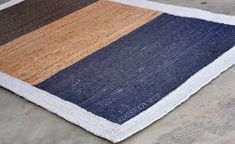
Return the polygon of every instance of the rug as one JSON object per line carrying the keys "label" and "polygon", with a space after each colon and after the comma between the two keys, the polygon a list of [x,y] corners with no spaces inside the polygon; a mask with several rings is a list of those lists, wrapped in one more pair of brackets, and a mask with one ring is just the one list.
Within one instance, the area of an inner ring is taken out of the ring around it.
{"label": "rug", "polygon": [[9,0],[0,5],[0,86],[7,89],[79,126],[96,135],[107,139],[113,142],[119,142],[141,130],[167,114],[235,63],[235,17],[213,13],[196,9],[174,6],[143,0],[46,0]]}

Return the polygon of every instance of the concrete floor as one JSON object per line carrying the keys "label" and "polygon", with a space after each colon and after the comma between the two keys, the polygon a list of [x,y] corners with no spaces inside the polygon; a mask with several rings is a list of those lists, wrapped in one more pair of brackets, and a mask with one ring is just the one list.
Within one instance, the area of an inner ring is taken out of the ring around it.
{"label": "concrete floor", "polygon": [[[220,76],[189,99],[189,100],[162,119],[156,122],[147,128],[124,141],[121,143],[128,144],[134,144],[138,143],[151,144],[227,144],[233,144],[235,140],[235,66],[234,66]],[[35,105],[12,93],[4,89],[0,88],[0,144],[72,144],[108,144],[110,142],[95,136],[79,127],[74,125],[51,113]],[[191,7],[195,7],[210,10],[217,13],[221,13],[235,15],[235,0],[208,0],[206,5],[205,1],[195,0],[156,0],[156,1]]]}
{"label": "concrete floor", "polygon": [[6,3],[7,2],[11,0],[0,0],[0,4]]}
{"label": "concrete floor", "polygon": [[151,0],[149,1],[154,1],[163,3],[177,5],[181,6],[188,7],[196,8],[213,12],[214,13],[224,14],[229,15],[235,15],[235,0]]}

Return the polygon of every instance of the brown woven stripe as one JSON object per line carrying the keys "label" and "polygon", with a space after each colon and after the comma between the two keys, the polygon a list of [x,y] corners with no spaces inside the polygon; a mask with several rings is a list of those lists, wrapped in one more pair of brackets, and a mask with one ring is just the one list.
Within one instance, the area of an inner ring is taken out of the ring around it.
{"label": "brown woven stripe", "polygon": [[107,45],[151,20],[159,15],[159,12],[137,8],[106,1],[100,1],[88,6],[48,25],[21,37],[0,47],[0,70],[11,75],[28,82],[32,84],[36,84],[43,81],[63,69]]}
{"label": "brown woven stripe", "polygon": [[0,45],[2,45],[23,35],[36,29],[52,22],[67,15],[92,3],[96,1],[97,0],[26,0],[12,7],[6,9],[0,12]]}

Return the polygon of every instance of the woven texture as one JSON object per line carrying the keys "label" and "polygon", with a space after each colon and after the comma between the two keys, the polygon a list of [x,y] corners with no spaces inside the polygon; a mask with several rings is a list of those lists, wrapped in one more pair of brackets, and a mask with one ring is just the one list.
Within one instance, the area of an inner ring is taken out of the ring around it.
{"label": "woven texture", "polygon": [[176,17],[167,14],[163,14],[144,26],[97,52],[78,62],[38,85],[38,87],[62,98],[66,100],[74,103],[92,112],[109,120],[120,124],[135,116],[163,98],[165,96],[179,86],[195,73],[235,45],[235,27],[193,19]]}
{"label": "woven texture", "polygon": [[88,0],[84,1],[78,0],[47,0],[45,3],[45,0],[25,0],[25,1],[21,3],[4,10],[0,12],[1,21],[0,22],[0,45],[2,45],[21,36],[39,28],[50,23],[67,15],[88,5],[97,0]]}
{"label": "woven texture", "polygon": [[[70,14],[48,25],[38,29],[4,45],[0,47],[0,51],[1,55],[0,60],[1,65],[0,66],[1,71],[2,71],[20,79],[28,82],[32,84],[36,84],[48,78],[54,74],[76,62],[83,58],[107,45],[149,21],[159,15],[159,12],[141,9],[104,1],[100,1],[79,11]],[[2,29],[7,30],[7,25],[2,25]],[[10,21],[13,17],[7,17],[6,21]],[[18,23],[13,23],[14,27],[18,25]],[[8,37],[3,34],[0,35],[3,37]],[[1,13],[8,12],[8,9]],[[18,20],[22,22],[22,19]]]}
{"label": "woven texture", "polygon": [[[160,4],[154,4],[154,2],[137,0],[99,0],[27,0],[23,1],[8,1],[0,7],[0,60],[0,85],[31,101],[88,130],[99,136],[104,137],[114,142],[120,141],[142,129],[162,117],[184,101],[210,81],[235,63],[235,17],[215,14],[203,11],[187,8],[182,8]],[[133,6],[124,4],[132,4]]]}

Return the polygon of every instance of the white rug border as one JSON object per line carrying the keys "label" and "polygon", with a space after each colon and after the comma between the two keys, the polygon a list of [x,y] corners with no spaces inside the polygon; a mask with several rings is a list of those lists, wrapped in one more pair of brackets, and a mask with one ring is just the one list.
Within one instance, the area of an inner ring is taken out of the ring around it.
{"label": "white rug border", "polygon": [[160,101],[145,111],[131,119],[121,125],[111,122],[101,117],[95,115],[83,109],[78,106],[67,101],[62,100],[58,97],[37,88],[27,83],[12,77],[0,71],[0,86],[5,88],[44,108],[54,113],[75,124],[80,126],[96,135],[103,137],[113,142],[118,142],[123,140],[133,134],[141,130],[162,117],[186,100],[195,93],[223,72],[230,67],[235,64],[235,46],[207,66],[202,69],[190,78],[184,83]]}
{"label": "white rug border", "polygon": [[[111,122],[101,117],[95,115],[83,109],[76,105],[69,102],[63,100],[58,97],[48,93],[20,80],[14,78],[0,71],[0,86],[5,88],[46,109],[54,113],[75,124],[80,126],[96,135],[103,137],[113,142],[118,142],[123,140],[133,134],[141,130],[162,117],[186,100],[200,89],[222,73],[230,67],[235,64],[235,47],[233,47],[213,62],[207,66],[202,69],[190,78],[184,83],[160,101],[145,111],[139,114],[121,125]],[[197,18],[210,21],[232,25],[235,25],[235,16],[230,16],[218,14],[214,14],[206,11],[195,9],[169,5],[165,4],[161,4],[154,2],[142,0],[110,0],[113,1],[131,5],[135,4],[134,6],[156,10],[179,16]],[[21,0],[15,0],[19,2]]]}
{"label": "white rug border", "polygon": [[5,3],[1,4],[0,5],[0,11],[12,6],[24,1],[25,0],[11,0]]}
{"label": "white rug border", "polygon": [[177,6],[169,4],[160,3],[146,0],[108,0],[110,1],[119,3],[123,4],[137,7],[142,8],[158,11],[169,14],[182,17],[195,18],[213,22],[226,24],[229,25],[235,25],[235,16],[231,16],[222,14],[218,14],[203,10],[194,8],[192,8]]}

